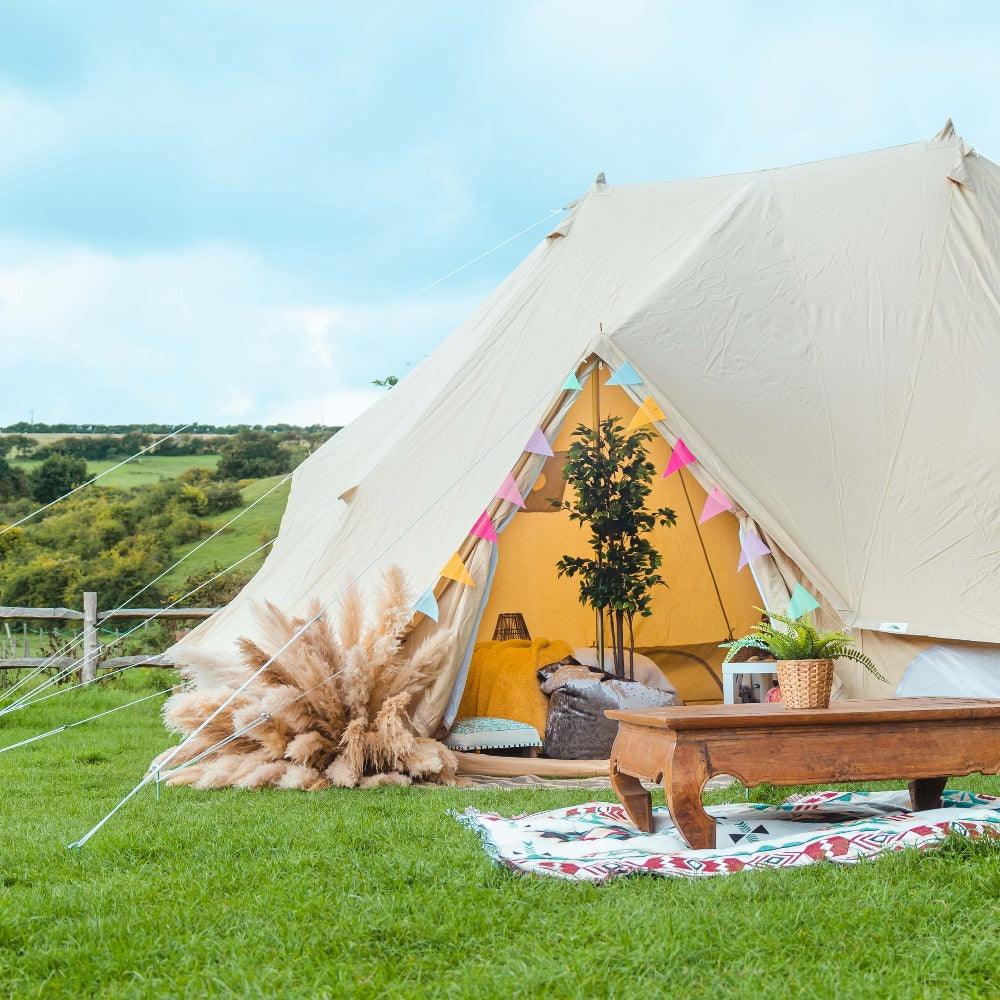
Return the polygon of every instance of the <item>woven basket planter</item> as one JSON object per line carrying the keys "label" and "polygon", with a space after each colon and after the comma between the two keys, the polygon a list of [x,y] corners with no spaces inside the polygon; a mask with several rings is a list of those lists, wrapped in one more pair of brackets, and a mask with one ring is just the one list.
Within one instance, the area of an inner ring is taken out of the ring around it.
{"label": "woven basket planter", "polygon": [[813,659],[809,660],[797,660],[777,661],[777,674],[783,702],[788,708],[799,709],[828,708],[831,696],[833,675],[833,661],[829,659]]}

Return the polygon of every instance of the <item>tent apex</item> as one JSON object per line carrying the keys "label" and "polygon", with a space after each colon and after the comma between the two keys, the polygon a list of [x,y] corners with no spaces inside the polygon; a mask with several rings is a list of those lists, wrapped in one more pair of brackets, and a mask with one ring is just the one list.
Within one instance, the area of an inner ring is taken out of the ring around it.
{"label": "tent apex", "polygon": [[934,136],[932,141],[947,141],[955,138],[956,134],[955,128],[952,119],[949,117],[936,135]]}

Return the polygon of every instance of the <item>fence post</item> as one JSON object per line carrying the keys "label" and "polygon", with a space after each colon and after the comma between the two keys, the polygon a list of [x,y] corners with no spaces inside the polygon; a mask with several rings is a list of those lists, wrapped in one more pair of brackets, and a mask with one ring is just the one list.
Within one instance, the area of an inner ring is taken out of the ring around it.
{"label": "fence post", "polygon": [[81,681],[91,681],[95,678],[100,648],[97,624],[97,592],[83,592],[83,648],[84,658],[81,670]]}

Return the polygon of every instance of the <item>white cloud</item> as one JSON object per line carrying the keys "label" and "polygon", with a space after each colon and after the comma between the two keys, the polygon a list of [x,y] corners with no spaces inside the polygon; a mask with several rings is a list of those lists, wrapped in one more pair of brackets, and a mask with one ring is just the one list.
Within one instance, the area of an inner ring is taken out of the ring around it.
{"label": "white cloud", "polygon": [[0,423],[14,422],[33,408],[38,421],[236,420],[346,423],[378,395],[370,381],[390,374],[403,375],[459,322],[472,303],[465,297],[441,297],[405,303],[324,302],[251,254],[228,245],[203,246],[175,253],[121,257],[79,249],[12,241],[0,243],[0,341],[9,370],[16,373],[0,400]]}

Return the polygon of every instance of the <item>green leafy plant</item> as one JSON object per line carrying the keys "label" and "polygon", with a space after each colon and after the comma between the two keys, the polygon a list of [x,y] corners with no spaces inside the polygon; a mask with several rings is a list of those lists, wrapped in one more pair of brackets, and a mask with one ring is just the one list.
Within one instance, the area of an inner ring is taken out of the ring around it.
{"label": "green leafy plant", "polygon": [[[634,618],[651,616],[651,589],[666,582],[658,572],[663,558],[646,536],[656,525],[675,526],[677,514],[667,507],[647,511],[645,504],[656,469],[647,457],[646,443],[655,435],[645,427],[626,434],[616,417],[608,417],[595,428],[581,424],[576,427],[562,475],[575,490],[572,499],[552,500],[553,507],[569,512],[570,519],[590,528],[591,558],[564,556],[556,563],[559,576],[580,577],[580,600],[598,612],[598,649],[603,662],[604,615],[609,616],[615,672],[625,678],[625,649],[629,650],[629,676],[633,676]],[[629,641],[626,647],[625,632],[627,626]]]}
{"label": "green leafy plant", "polygon": [[[810,614],[806,613],[797,619],[771,612],[766,612],[758,608],[766,618],[756,625],[749,634],[731,643],[721,644],[727,651],[725,662],[731,662],[740,651],[747,648],[760,650],[769,654],[776,660],[846,659],[859,663],[880,680],[887,683],[886,679],[868,656],[853,646],[854,639],[843,630],[821,631],[814,625]],[[768,619],[779,622],[786,628],[776,628]]]}

